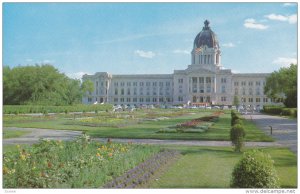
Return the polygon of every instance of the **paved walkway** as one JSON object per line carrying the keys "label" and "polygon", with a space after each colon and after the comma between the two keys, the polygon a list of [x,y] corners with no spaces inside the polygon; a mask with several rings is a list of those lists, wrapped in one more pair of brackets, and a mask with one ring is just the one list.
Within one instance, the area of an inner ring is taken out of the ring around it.
{"label": "paved walkway", "polygon": [[[3,145],[14,144],[32,144],[38,142],[40,138],[45,138],[53,140],[71,140],[81,135],[83,133],[80,131],[56,130],[48,129],[24,128],[8,127],[4,127],[5,130],[23,130],[31,132],[30,133],[18,138],[3,139]],[[231,146],[231,141],[213,141],[191,140],[168,140],[146,139],[129,139],[111,138],[111,142],[127,143],[129,142],[141,144],[164,145],[176,145],[199,146]],[[263,147],[282,146],[275,142],[246,142],[246,146],[253,147]],[[94,138],[94,140],[103,142],[107,142],[108,138]]]}
{"label": "paved walkway", "polygon": [[61,130],[44,129],[28,128],[5,127],[4,126],[4,130],[19,130],[31,132],[20,137],[16,138],[3,139],[3,145],[14,144],[32,144],[37,142],[42,138],[46,138],[52,140],[71,140],[81,135],[82,133],[81,131]]}
{"label": "paved walkway", "polygon": [[[288,119],[283,117],[266,115],[258,113],[254,113],[256,114],[250,114],[244,115],[243,114],[244,118],[251,120],[261,129],[268,135],[272,136],[275,139],[277,143],[281,144],[282,146],[289,147],[293,152],[297,154],[297,120]],[[272,126],[272,135],[270,133],[270,126]]]}
{"label": "paved walkway", "polygon": [[[232,145],[230,141],[215,141],[195,140],[168,140],[148,139],[129,139],[111,138],[111,142],[127,143],[129,142],[141,144],[161,145],[177,145],[196,146],[212,146],[221,147],[228,146],[232,146]],[[275,142],[247,142],[246,141],[245,146],[250,147],[267,147],[282,146],[282,145]],[[95,138],[94,140],[103,142],[107,142],[108,138]]]}

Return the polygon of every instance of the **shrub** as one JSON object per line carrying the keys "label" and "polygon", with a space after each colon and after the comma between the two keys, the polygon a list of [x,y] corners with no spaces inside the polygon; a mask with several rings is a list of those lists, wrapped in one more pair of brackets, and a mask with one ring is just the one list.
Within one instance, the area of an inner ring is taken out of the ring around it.
{"label": "shrub", "polygon": [[282,108],[282,115],[289,116],[297,117],[297,109],[295,108]]}
{"label": "shrub", "polygon": [[269,155],[264,153],[257,150],[253,150],[248,152],[245,152],[243,158],[238,162],[234,168],[233,173],[232,171],[231,187],[238,188],[279,188],[279,180],[275,168],[273,164],[274,162]]}
{"label": "shrub", "polygon": [[297,108],[285,108],[281,106],[264,106],[264,112],[266,113],[278,115],[290,116],[297,117]]}
{"label": "shrub", "polygon": [[243,126],[243,122],[241,118],[237,118],[239,119],[235,119],[233,125],[234,125],[238,124]]}
{"label": "shrub", "polygon": [[46,115],[48,115],[48,110],[43,110],[43,114]]}
{"label": "shrub", "polygon": [[263,110],[265,113],[274,114],[279,114],[277,115],[281,114],[282,110],[283,107],[281,106],[265,106],[264,105]]}
{"label": "shrub", "polygon": [[235,123],[235,120],[239,119],[238,115],[232,110],[231,113],[231,125],[232,127]]}
{"label": "shrub", "polygon": [[244,145],[244,141],[245,133],[244,128],[243,126],[239,124],[235,124],[231,129],[230,134],[230,138],[232,142],[232,143],[235,147],[235,151],[240,152],[242,148]]}

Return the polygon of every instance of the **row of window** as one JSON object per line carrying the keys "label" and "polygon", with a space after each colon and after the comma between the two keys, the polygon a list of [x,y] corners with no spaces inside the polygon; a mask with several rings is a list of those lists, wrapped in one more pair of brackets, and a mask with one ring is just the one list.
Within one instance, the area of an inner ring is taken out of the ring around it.
{"label": "row of window", "polygon": [[[262,83],[263,87],[265,85],[265,81],[260,82],[262,81],[255,81],[255,86],[261,86]],[[246,86],[247,84],[247,82],[245,81],[241,81],[241,86]],[[254,82],[253,81],[249,81],[248,84],[248,86],[253,86]],[[239,82],[237,80],[235,83],[234,81],[234,86],[239,86]]]}
{"label": "row of window", "polygon": [[[215,55],[199,55],[199,64],[209,64],[213,63]],[[196,55],[193,55],[193,64],[195,64]],[[217,58],[216,61],[218,64],[218,57],[215,58]]]}
{"label": "row of window", "polygon": [[[107,89],[103,90],[104,89],[100,89],[100,93],[97,87],[96,91],[96,95],[100,95],[98,94],[102,95],[107,94]],[[104,93],[104,91],[105,91],[105,92]]]}
{"label": "row of window", "polygon": [[116,103],[121,102],[121,103],[124,102],[142,102],[140,103],[147,102],[172,102],[172,98],[168,97],[165,98],[163,97],[158,98],[154,97],[152,98],[148,97],[144,98],[140,97],[142,98],[115,98],[112,100]]}
{"label": "row of window", "polygon": [[[170,86],[171,84],[171,82],[126,82],[126,86],[128,87],[133,86],[145,86],[143,85],[150,86],[157,86],[157,85],[161,87],[166,86]],[[115,87],[118,87],[119,86],[119,82],[115,82],[113,83]],[[120,86],[123,87],[125,86],[125,82],[120,82]]]}
{"label": "row of window", "polygon": [[202,103],[206,102],[210,103],[211,101],[211,97],[209,96],[203,97],[205,96],[198,96],[200,97],[193,96],[192,100],[194,103],[198,102]]}
{"label": "row of window", "polygon": [[[257,95],[261,95],[261,89],[260,88],[256,88],[255,93]],[[253,95],[253,90],[254,89],[250,88],[248,90],[248,95]],[[235,88],[235,93],[234,91],[235,95],[239,95],[239,89],[237,88]],[[246,95],[246,89],[244,88],[242,88],[242,95]]]}
{"label": "row of window", "polygon": [[[107,98],[99,97],[100,98],[96,97],[95,100],[96,102],[100,102],[101,103],[105,101],[106,99]],[[88,97],[88,102],[92,102],[93,98],[92,97]]]}
{"label": "row of window", "polygon": [[[163,95],[170,95],[170,88],[166,88],[164,91],[163,88],[159,88],[159,90],[158,92],[156,88],[153,88],[152,93],[154,95],[158,95],[156,94]],[[125,95],[125,90],[126,89],[122,88],[120,90],[117,88],[115,88],[114,94],[117,95]],[[127,88],[126,93],[126,95],[132,95],[130,94],[137,95],[138,91],[137,93],[137,88],[133,88],[133,92],[130,88]],[[139,93],[139,95],[144,95],[144,92],[143,88],[140,88]],[[145,93],[147,94],[145,95],[150,95],[150,88],[147,88]]]}
{"label": "row of window", "polygon": [[[96,82],[96,87],[98,87],[99,86],[99,82],[97,80]],[[108,86],[108,82],[106,80],[105,82],[105,86],[107,87]],[[104,85],[104,82],[100,82],[100,84],[103,88]]]}
{"label": "row of window", "polygon": [[190,78],[190,84],[192,80],[192,83],[199,83],[197,82],[201,83],[204,83],[205,80],[205,83],[212,83],[213,81],[211,80],[214,80],[210,77],[194,77]]}
{"label": "row of window", "polygon": [[[250,102],[248,103],[253,103],[254,102],[254,98],[241,98],[241,102],[243,103]],[[261,98],[255,98],[255,102],[258,103],[260,103],[261,102]],[[268,102],[268,98],[262,98],[262,102],[266,103]],[[271,101],[272,103],[272,100]]]}
{"label": "row of window", "polygon": [[[193,85],[192,90],[193,94],[194,93],[200,92],[198,93],[204,93],[205,92],[204,87],[204,85],[200,86],[198,91],[197,89],[197,85]],[[206,93],[209,93],[214,92],[213,88],[209,85],[207,85],[206,88]],[[180,89],[179,92],[180,94]]]}

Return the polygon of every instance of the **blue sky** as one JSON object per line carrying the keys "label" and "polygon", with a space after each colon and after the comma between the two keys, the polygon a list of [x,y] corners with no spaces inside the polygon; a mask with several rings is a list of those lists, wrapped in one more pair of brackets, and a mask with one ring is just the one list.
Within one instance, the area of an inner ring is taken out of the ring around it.
{"label": "blue sky", "polygon": [[38,63],[51,63],[62,72],[73,77],[80,77],[83,73],[108,72],[113,74],[166,73],[172,73],[174,69],[178,70],[187,68],[191,61],[190,54],[195,36],[201,31],[205,19],[209,19],[212,30],[217,34],[222,53],[222,63],[224,67],[240,73],[272,72],[297,60],[297,4],[279,3],[3,3],[3,64],[12,67],[20,65],[30,65]]}

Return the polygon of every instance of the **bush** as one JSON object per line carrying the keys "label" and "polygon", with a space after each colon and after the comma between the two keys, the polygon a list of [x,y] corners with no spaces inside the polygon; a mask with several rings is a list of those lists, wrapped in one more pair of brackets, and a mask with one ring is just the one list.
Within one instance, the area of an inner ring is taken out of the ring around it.
{"label": "bush", "polygon": [[232,143],[235,147],[235,151],[240,152],[244,145],[244,138],[246,134],[245,133],[244,128],[243,126],[239,124],[235,124],[231,129],[230,134],[230,138],[232,142]]}
{"label": "bush", "polygon": [[243,126],[243,122],[241,118],[237,118],[239,119],[235,119],[233,125],[234,125],[238,124]]}
{"label": "bush", "polygon": [[234,168],[233,173],[232,171],[231,187],[238,188],[279,188],[279,180],[275,168],[273,164],[274,162],[269,155],[264,153],[257,150],[253,150],[249,152],[245,152],[243,158],[238,162]]}
{"label": "bush", "polygon": [[234,125],[236,120],[240,118],[238,116],[232,109],[231,114],[231,126],[233,126]]}
{"label": "bush", "polygon": [[279,114],[277,115],[281,114],[282,110],[283,107],[281,106],[263,106],[263,110],[265,113],[274,114]]}
{"label": "bush", "polygon": [[297,117],[297,109],[295,108],[282,108],[282,113],[281,114],[286,116],[290,116]]}
{"label": "bush", "polygon": [[297,117],[297,108],[285,108],[281,106],[264,106],[264,112],[267,113],[271,114],[280,115],[288,116]]}

